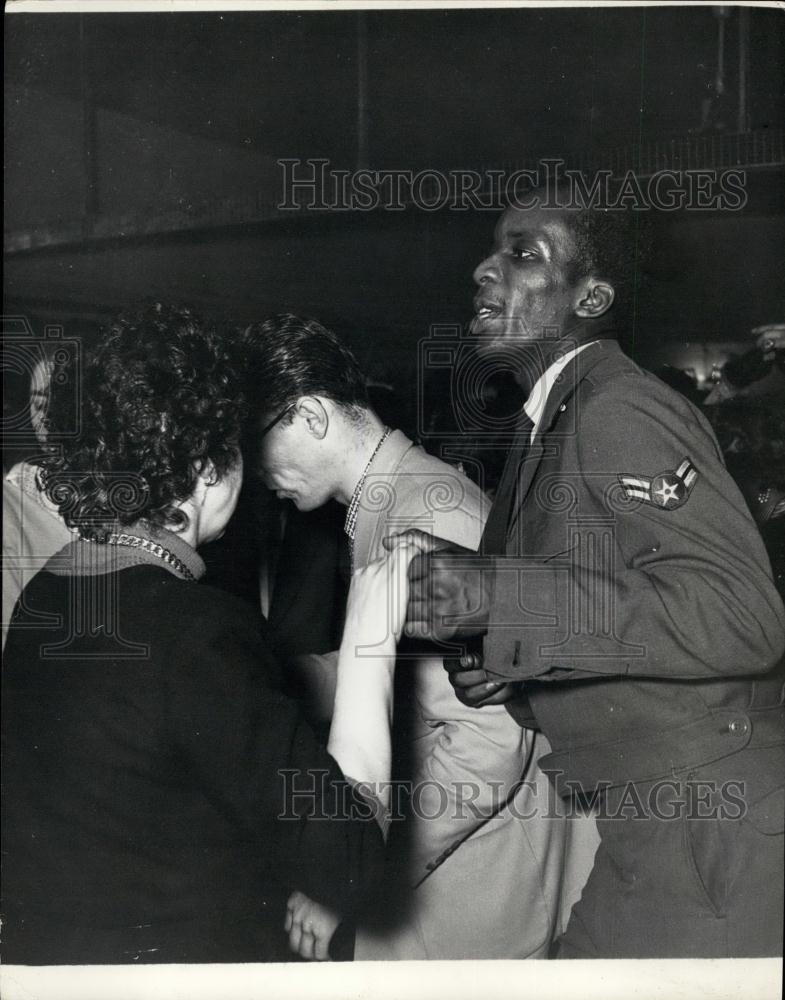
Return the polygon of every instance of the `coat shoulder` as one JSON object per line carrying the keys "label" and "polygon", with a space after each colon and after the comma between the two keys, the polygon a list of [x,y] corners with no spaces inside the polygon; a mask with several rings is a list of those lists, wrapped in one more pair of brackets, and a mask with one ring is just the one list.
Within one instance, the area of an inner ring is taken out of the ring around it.
{"label": "coat shoulder", "polygon": [[[421,446],[412,446],[404,455],[395,474],[395,497],[394,506],[396,519],[404,516],[419,520],[425,518],[431,522],[430,533],[469,548],[477,548],[490,507],[490,503],[481,489],[460,470],[439,458],[428,453]],[[412,527],[420,526],[413,520]]]}
{"label": "coat shoulder", "polygon": [[576,386],[576,397],[580,410],[582,431],[591,426],[600,436],[614,436],[621,430],[632,433],[641,428],[650,433],[669,428],[677,428],[697,437],[714,452],[720,453],[711,426],[703,411],[652,373],[641,367],[619,350],[606,359],[602,359]]}

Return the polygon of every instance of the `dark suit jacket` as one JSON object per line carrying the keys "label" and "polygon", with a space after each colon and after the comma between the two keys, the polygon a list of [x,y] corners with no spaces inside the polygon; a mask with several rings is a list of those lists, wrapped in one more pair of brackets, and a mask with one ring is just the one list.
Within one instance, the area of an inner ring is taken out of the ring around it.
{"label": "dark suit jacket", "polygon": [[[586,788],[669,775],[677,769],[725,757],[745,748],[765,747],[783,743],[782,678],[767,673],[783,654],[785,613],[771,579],[767,554],[740,493],[726,471],[716,439],[701,412],[623,354],[615,342],[605,340],[588,347],[572,360],[551,392],[537,438],[522,462],[522,449],[513,447],[509,461],[520,462],[510,509],[499,495],[489,517],[485,538],[503,538],[504,554],[496,557],[491,622],[484,644],[485,666],[491,675],[525,681],[528,706],[554,749],[542,763]],[[665,505],[660,474],[678,472],[687,460],[698,474]],[[629,476],[644,484],[630,497]],[[773,772],[754,780],[781,782]],[[520,704],[519,720],[532,722]]]}
{"label": "dark suit jacket", "polygon": [[[284,660],[301,653],[323,654],[340,647],[348,585],[348,551],[343,527],[346,510],[333,501],[313,511],[301,512],[291,503],[287,503],[286,523],[278,557],[268,619],[269,636],[277,654]],[[345,555],[347,565],[341,565]]]}
{"label": "dark suit jacket", "polygon": [[[289,501],[279,501],[259,482],[250,478],[243,486],[238,506],[223,536],[199,549],[207,568],[207,581],[214,586],[243,598],[253,607],[247,613],[259,613],[260,587],[260,569],[269,570],[272,577],[267,636],[277,655],[285,662],[290,657],[303,653],[326,653],[339,647],[348,585],[348,555],[345,569],[341,564],[346,546],[343,524],[346,510],[333,501],[314,511],[301,512]],[[286,514],[281,538],[282,511]]]}
{"label": "dark suit jacket", "polygon": [[[381,859],[381,836],[374,821],[300,716],[296,705],[280,694],[276,669],[264,640],[243,602],[205,585],[185,582],[159,566],[141,565],[91,579],[40,572],[27,587],[25,609],[10,628],[3,677],[3,766],[4,959],[11,963],[194,962],[286,960],[288,954],[283,927],[287,895],[296,887],[348,915]],[[291,787],[307,793],[292,801],[285,791]]]}

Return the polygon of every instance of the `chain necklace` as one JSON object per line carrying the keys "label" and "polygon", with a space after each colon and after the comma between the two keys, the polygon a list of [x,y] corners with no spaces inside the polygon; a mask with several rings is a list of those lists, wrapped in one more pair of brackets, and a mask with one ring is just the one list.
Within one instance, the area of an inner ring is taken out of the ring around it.
{"label": "chain necklace", "polygon": [[194,581],[196,578],[191,571],[179,557],[159,543],[154,542],[147,538],[127,533],[111,533],[103,544],[134,548],[140,548],[144,551],[160,559],[172,568],[187,580]]}
{"label": "chain necklace", "polygon": [[344,526],[344,530],[349,539],[349,543],[352,566],[354,561],[354,542],[356,530],[356,523],[365,482],[371,466],[377,454],[391,432],[393,428],[385,427],[382,435],[374,449],[355,488],[348,508]]}

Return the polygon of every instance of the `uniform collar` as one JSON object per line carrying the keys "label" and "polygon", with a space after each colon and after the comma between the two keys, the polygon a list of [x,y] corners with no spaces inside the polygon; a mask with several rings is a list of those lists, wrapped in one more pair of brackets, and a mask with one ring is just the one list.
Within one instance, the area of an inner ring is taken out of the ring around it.
{"label": "uniform collar", "polygon": [[534,385],[523,407],[526,414],[532,422],[531,440],[533,440],[540,426],[553,387],[566,367],[576,356],[587,348],[594,346],[598,341],[591,342],[577,346],[560,354],[546,369]]}
{"label": "uniform collar", "polygon": [[601,362],[630,362],[614,338],[606,337],[584,345],[587,350],[578,350],[556,374],[548,394],[543,396],[543,407],[539,421],[531,438],[532,442],[543,435],[549,430],[557,413],[564,410],[579,384],[588,377]]}
{"label": "uniform collar", "polygon": [[[555,374],[550,391],[541,397],[543,401],[538,416],[538,421],[532,433],[527,447],[523,449],[526,454],[517,487],[517,502],[513,509],[510,522],[507,527],[508,533],[513,530],[525,498],[538,469],[541,460],[547,449],[552,449],[559,445],[545,443],[544,438],[553,425],[557,414],[566,411],[570,400],[577,387],[603,360],[624,357],[617,343],[609,339],[600,339],[573,351],[571,355]],[[575,433],[574,420],[572,424]]]}

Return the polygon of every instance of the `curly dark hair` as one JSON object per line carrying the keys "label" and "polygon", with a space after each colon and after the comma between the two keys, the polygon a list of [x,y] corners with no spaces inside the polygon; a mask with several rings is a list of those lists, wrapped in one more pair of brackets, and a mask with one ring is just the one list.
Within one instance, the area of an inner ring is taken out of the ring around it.
{"label": "curly dark hair", "polygon": [[82,374],[79,434],[57,436],[58,427],[74,417],[58,408],[55,396],[49,415],[50,426],[59,442],[41,462],[38,479],[50,500],[56,504],[67,524],[83,536],[101,542],[113,528],[142,520],[154,527],[185,526],[188,517],[175,505],[193,495],[199,473],[211,462],[219,479],[236,463],[246,408],[234,346],[216,328],[206,325],[189,309],[156,303],[120,317],[107,328],[96,347],[86,355]]}

